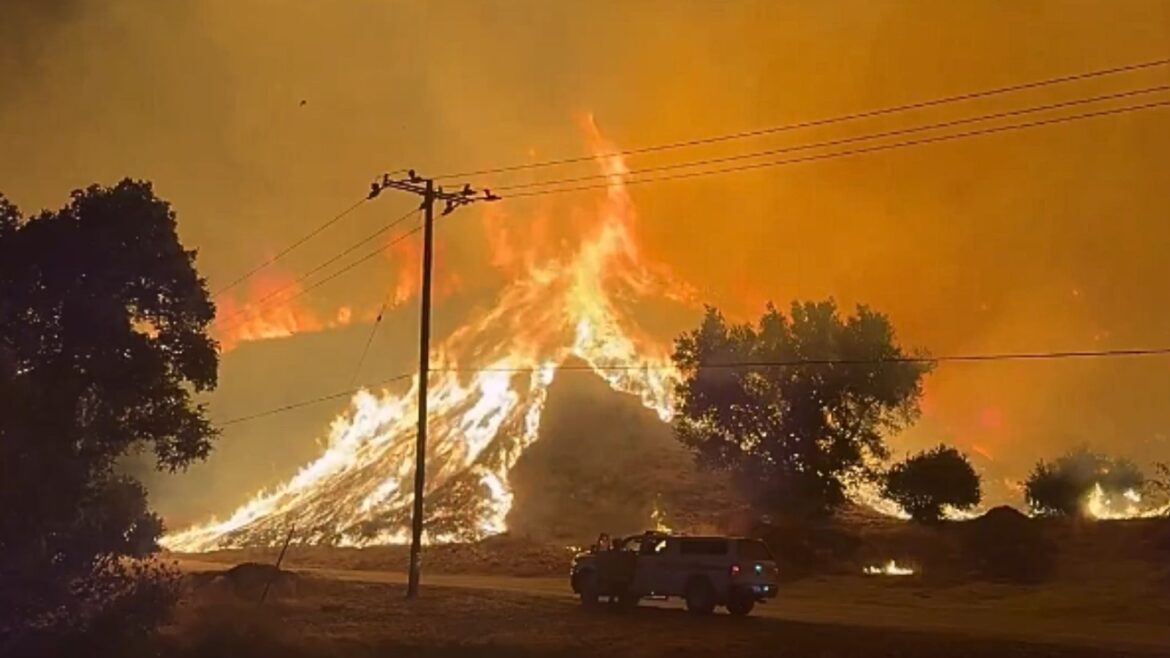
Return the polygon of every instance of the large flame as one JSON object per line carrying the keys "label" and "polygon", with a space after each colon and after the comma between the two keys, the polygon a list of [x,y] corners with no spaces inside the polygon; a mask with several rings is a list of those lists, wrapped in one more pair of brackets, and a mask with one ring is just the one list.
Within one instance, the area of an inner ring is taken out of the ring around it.
{"label": "large flame", "polygon": [[1088,517],[1103,520],[1110,520],[1163,517],[1170,514],[1170,502],[1159,506],[1148,504],[1140,493],[1132,489],[1127,490],[1118,495],[1109,495],[1099,483],[1095,483],[1084,501],[1083,510]]}
{"label": "large flame", "polygon": [[[628,170],[621,157],[599,155],[596,161],[611,182],[590,211],[591,219],[577,248],[539,263],[506,251],[498,255],[499,265],[516,268],[520,276],[500,293],[494,306],[455,331],[433,354],[435,370],[429,383],[429,440],[427,452],[427,541],[436,542],[476,538],[503,531],[512,500],[508,474],[518,457],[536,439],[549,385],[565,360],[575,357],[621,392],[635,395],[665,421],[672,416],[671,395],[676,377],[667,350],[626,319],[614,303],[617,299],[688,290],[665,280],[664,270],[643,266],[634,233],[636,213],[623,182]],[[326,452],[282,485],[247,502],[225,520],[214,521],[167,536],[162,543],[171,550],[194,551],[277,541],[286,528],[296,525],[301,541],[357,545],[400,542],[405,539],[412,491],[418,377],[404,391],[356,394],[349,412],[333,422]],[[586,126],[595,154],[616,152],[587,120]],[[506,240],[501,232],[492,239]]]}
{"label": "large flame", "polygon": [[274,267],[253,277],[247,289],[220,296],[216,301],[217,311],[213,332],[220,343],[222,351],[227,352],[244,342],[288,337],[299,333],[314,332],[349,325],[354,314],[349,306],[341,306],[332,315],[323,315],[315,311],[302,301],[299,295],[304,288],[289,274]]}

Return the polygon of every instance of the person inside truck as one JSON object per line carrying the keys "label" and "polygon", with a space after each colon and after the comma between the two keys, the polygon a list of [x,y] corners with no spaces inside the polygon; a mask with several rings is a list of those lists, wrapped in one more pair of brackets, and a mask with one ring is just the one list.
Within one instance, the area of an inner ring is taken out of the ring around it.
{"label": "person inside truck", "polygon": [[599,536],[593,551],[597,552],[606,551],[611,550],[611,540],[608,534],[603,532]]}

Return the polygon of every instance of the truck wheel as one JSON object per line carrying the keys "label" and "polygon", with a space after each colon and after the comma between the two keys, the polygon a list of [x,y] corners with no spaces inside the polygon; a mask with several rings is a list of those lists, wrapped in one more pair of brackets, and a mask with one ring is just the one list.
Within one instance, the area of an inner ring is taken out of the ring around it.
{"label": "truck wheel", "polygon": [[735,616],[746,616],[752,612],[756,601],[752,598],[740,595],[741,596],[734,596],[728,601],[727,608],[729,613]]}
{"label": "truck wheel", "polygon": [[713,612],[716,605],[714,589],[706,578],[695,578],[688,585],[685,596],[687,610],[692,613],[705,615]]}
{"label": "truck wheel", "polygon": [[587,572],[579,576],[580,580],[579,587],[579,595],[582,604],[587,607],[594,607],[598,605],[600,588],[597,576],[594,572]]}

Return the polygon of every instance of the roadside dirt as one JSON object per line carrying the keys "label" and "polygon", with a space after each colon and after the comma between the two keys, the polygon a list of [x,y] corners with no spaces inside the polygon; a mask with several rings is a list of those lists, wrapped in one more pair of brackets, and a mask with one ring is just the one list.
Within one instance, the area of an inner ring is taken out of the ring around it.
{"label": "roadside dirt", "polygon": [[[410,606],[401,601],[402,573],[340,569],[310,569],[302,571],[297,595],[277,602],[279,613],[298,615],[295,627],[331,635],[349,623],[355,643],[407,633],[411,637],[429,637],[414,625],[451,624],[452,634],[435,634],[437,643],[462,638],[505,643],[512,647],[537,650],[549,643],[571,653],[593,634],[615,643],[621,655],[676,655],[674,648],[696,646],[714,650],[713,638],[724,632],[747,632],[754,639],[734,650],[754,655],[750,642],[768,639],[768,646],[777,650],[776,639],[796,634],[813,652],[817,656],[886,655],[930,655],[927,648],[963,647],[936,655],[1170,655],[1170,629],[1164,622],[1170,612],[1164,599],[1153,601],[1140,592],[1137,599],[1103,588],[1067,587],[1032,588],[982,584],[943,588],[905,580],[854,576],[809,579],[786,585],[779,599],[757,609],[747,626],[727,626],[736,620],[696,619],[681,612],[677,603],[644,605],[629,616],[594,618],[580,610],[563,577],[526,578],[480,575],[426,574],[426,599]],[[892,653],[856,653],[876,648],[865,643],[882,633],[897,639]],[[222,569],[222,565],[187,561],[180,564],[189,573]],[[642,646],[640,638],[660,633],[651,646]],[[469,601],[477,602],[471,611],[457,607]],[[334,614],[340,609],[353,613],[348,619]],[[426,614],[438,614],[442,619],[428,620]],[[198,603],[202,595],[194,591],[192,600]],[[512,609],[515,617],[500,616]],[[405,629],[394,625],[409,622]]]}
{"label": "roadside dirt", "polygon": [[[964,656],[995,658],[1064,656],[1073,658],[1170,655],[1170,645],[1083,646],[1036,637],[1032,641],[992,637],[956,630],[942,631],[927,624],[915,631],[856,618],[873,609],[838,608],[835,621],[815,621],[770,614],[741,619],[725,615],[697,618],[675,607],[642,607],[625,612],[584,610],[566,594],[525,593],[493,587],[481,579],[478,588],[431,583],[420,600],[406,602],[401,584],[345,581],[318,574],[303,575],[297,596],[258,606],[254,602],[210,597],[192,591],[182,606],[178,625],[167,632],[165,653],[178,656],[230,655],[241,658],[264,655],[313,658],[324,656],[594,656],[600,654],[638,658],[656,656],[815,656],[819,658]],[[996,613],[1003,624],[1013,624],[1009,614]]]}

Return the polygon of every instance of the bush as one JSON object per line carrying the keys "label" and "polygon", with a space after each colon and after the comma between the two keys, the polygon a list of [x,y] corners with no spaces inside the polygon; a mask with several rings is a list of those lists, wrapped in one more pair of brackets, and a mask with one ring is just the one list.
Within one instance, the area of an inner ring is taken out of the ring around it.
{"label": "bush", "polygon": [[149,655],[154,630],[168,619],[180,595],[180,575],[176,570],[155,560],[108,559],[103,561],[86,577],[73,583],[70,603],[40,618],[37,624],[10,627],[6,633],[0,633],[0,655],[41,656],[59,658],[72,656],[115,655],[122,656]]}
{"label": "bush", "polygon": [[1110,457],[1081,448],[1049,463],[1042,461],[1037,464],[1025,482],[1025,497],[1031,509],[1037,513],[1050,516],[1075,516],[1083,511],[1086,500],[1095,488],[1099,486],[1106,496],[1117,496],[1129,491],[1141,490],[1145,479],[1139,468],[1129,460]]}
{"label": "bush", "polygon": [[900,505],[914,520],[925,523],[937,522],[941,519],[944,505],[960,510],[970,509],[979,503],[982,497],[980,478],[964,454],[952,448],[941,444],[933,449],[918,453],[893,466],[885,476],[884,492],[887,497]]}

